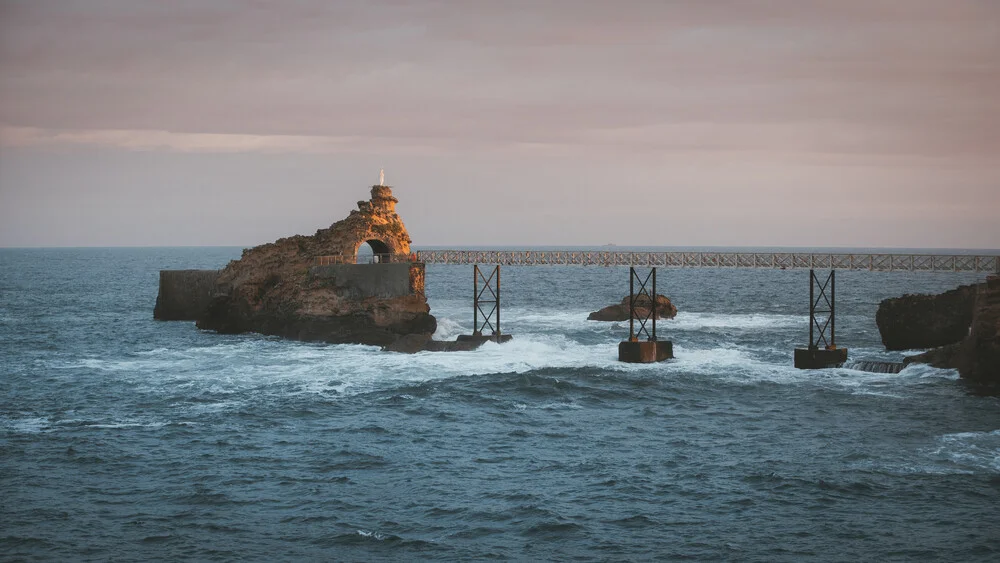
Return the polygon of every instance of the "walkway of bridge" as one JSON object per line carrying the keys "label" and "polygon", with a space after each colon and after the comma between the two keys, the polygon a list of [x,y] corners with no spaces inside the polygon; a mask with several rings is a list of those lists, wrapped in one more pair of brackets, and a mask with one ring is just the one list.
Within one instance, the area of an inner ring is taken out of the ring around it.
{"label": "walkway of bridge", "polygon": [[520,266],[538,265],[627,266],[681,268],[753,268],[776,269],[829,269],[910,272],[920,271],[937,272],[971,272],[1000,273],[1000,255],[897,254],[893,253],[876,253],[868,254],[775,252],[771,253],[749,252],[692,252],[676,251],[654,252],[554,250],[423,250],[415,253],[416,261],[428,264],[490,264]]}

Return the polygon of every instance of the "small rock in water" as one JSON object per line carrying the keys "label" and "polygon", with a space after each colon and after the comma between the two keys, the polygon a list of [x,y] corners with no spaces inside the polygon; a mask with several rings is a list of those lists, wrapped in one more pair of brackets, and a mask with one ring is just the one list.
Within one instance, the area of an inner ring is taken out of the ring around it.
{"label": "small rock in water", "polygon": [[899,373],[906,365],[902,362],[876,360],[859,360],[844,366],[850,369],[874,373],[895,374]]}
{"label": "small rock in water", "polygon": [[[619,304],[610,305],[592,313],[588,316],[588,320],[605,321],[622,321],[629,320],[630,296],[626,296]],[[656,318],[673,319],[677,313],[677,309],[666,296],[659,294],[655,297],[656,305]],[[639,317],[645,317],[649,314],[650,298],[644,294],[637,297],[636,312]]]}

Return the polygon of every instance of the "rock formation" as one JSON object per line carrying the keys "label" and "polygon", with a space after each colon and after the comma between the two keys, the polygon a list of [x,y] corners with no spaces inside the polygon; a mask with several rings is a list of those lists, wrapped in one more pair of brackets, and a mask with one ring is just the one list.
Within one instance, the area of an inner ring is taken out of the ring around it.
{"label": "rock formation", "polygon": [[969,334],[961,343],[955,363],[962,377],[975,383],[1000,388],[1000,276],[992,276],[977,293],[972,325]]}
{"label": "rock formation", "polygon": [[[624,321],[629,319],[630,297],[626,295],[620,303],[608,306],[590,314],[587,320],[606,321]],[[658,294],[655,299],[656,303],[655,313],[657,319],[673,319],[677,313],[677,309],[667,297]],[[639,318],[644,318],[649,314],[650,300],[648,296],[644,294],[637,296],[636,311]]]}
{"label": "rock formation", "polygon": [[962,378],[975,384],[1000,390],[1000,276],[991,276],[986,283],[976,286],[971,325],[966,336],[958,342],[933,349],[905,360],[907,364],[916,362],[927,363],[936,367],[957,369]]}
{"label": "rock formation", "polygon": [[172,321],[179,320],[194,321],[204,314],[212,300],[219,271],[215,270],[166,270],[160,272],[159,290],[154,309],[154,318],[158,320]]}
{"label": "rock formation", "polygon": [[[336,343],[391,344],[401,336],[414,334],[430,336],[437,327],[424,295],[424,265],[408,261],[411,240],[395,208],[397,201],[389,186],[372,186],[370,201],[361,201],[348,217],[310,236],[297,235],[245,250],[240,259],[230,262],[219,274],[215,287],[215,295],[206,312],[197,321],[197,327],[225,333],[255,332],[297,339]],[[377,264],[355,265],[358,247],[369,242],[377,256]]]}
{"label": "rock formation", "polygon": [[906,295],[881,301],[876,314],[876,322],[886,349],[891,350],[922,349],[943,346],[961,341],[967,335],[972,322],[973,310],[977,286],[968,285],[937,295]]}

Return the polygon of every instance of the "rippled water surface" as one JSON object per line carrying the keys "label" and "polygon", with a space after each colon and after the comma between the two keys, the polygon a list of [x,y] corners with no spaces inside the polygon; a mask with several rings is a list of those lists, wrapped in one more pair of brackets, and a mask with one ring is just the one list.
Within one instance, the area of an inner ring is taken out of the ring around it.
{"label": "rippled water surface", "polygon": [[[617,342],[628,334],[627,323],[588,323],[586,313],[618,300],[628,291],[628,269],[537,267],[503,269],[504,329],[516,339],[468,353],[389,354],[370,347],[297,343],[261,336],[225,336],[197,331],[193,323],[152,321],[159,269],[221,267],[241,249],[0,249],[0,559],[5,560],[637,560],[662,559],[789,561],[923,560],[994,561],[1000,558],[1000,400],[976,395],[953,372],[914,365],[896,376],[841,369],[807,372],[791,368],[792,349],[807,340],[807,271],[660,270],[659,284],[681,310],[676,319],[658,324],[660,335],[673,340],[677,359],[656,365],[623,365],[616,361]],[[941,291],[976,278],[947,274],[839,272],[837,343],[850,348],[852,358],[901,359],[881,349],[873,315],[879,299],[908,292]],[[442,340],[471,330],[471,267],[428,266],[427,292]]]}

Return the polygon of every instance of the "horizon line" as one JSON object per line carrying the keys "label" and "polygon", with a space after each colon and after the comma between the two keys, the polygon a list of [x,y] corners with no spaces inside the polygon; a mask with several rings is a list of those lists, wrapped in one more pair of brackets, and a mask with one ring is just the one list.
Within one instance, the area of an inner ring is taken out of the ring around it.
{"label": "horizon line", "polygon": [[[611,244],[580,245],[413,245],[412,250],[471,250],[506,251],[524,249],[542,249],[556,251],[563,249],[580,250],[584,249],[593,251],[605,249],[610,252],[615,250],[628,251],[633,248],[655,249],[673,249],[683,251],[687,249],[784,249],[793,250],[797,249],[828,250],[855,249],[897,251],[967,251],[982,252],[988,255],[1000,255],[1000,248],[972,247],[930,247],[822,245],[818,246],[750,245],[645,245]],[[86,245],[64,246],[47,245],[29,246],[10,246],[0,245],[0,250],[63,250],[132,249],[207,249],[211,248],[226,249],[248,249],[270,243],[262,243],[251,246],[224,244],[190,245]],[[912,253],[927,253],[925,252],[908,252]]]}

